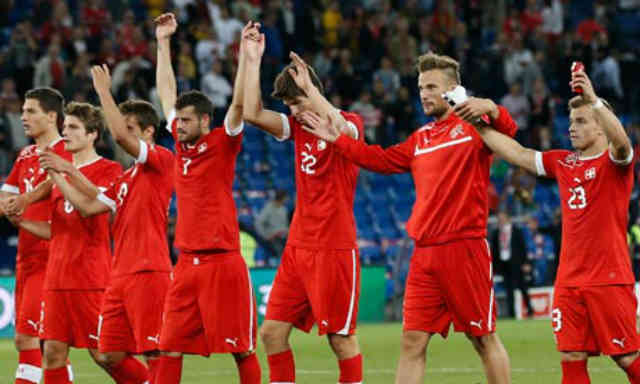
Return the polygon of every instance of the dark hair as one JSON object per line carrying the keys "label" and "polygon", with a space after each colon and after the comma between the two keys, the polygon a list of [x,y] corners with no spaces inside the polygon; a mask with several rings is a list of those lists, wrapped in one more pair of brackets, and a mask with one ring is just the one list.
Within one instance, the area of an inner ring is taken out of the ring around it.
{"label": "dark hair", "polygon": [[87,133],[97,133],[96,142],[100,139],[102,131],[105,129],[105,120],[101,109],[88,103],[80,102],[70,102],[65,108],[65,114],[68,115],[77,117],[84,125]]}
{"label": "dark hair", "polygon": [[[282,100],[293,100],[300,96],[305,97],[307,96],[303,90],[298,87],[293,78],[289,72],[289,69],[297,70],[296,69],[294,64],[289,64],[278,74],[274,82],[274,90],[271,95],[274,98]],[[311,66],[307,65],[312,82],[318,89],[324,95],[324,88],[319,78]]]}
{"label": "dark hair", "polygon": [[461,83],[459,67],[459,63],[454,59],[445,55],[439,55],[432,52],[428,52],[418,58],[417,68],[419,73],[425,72],[433,69],[442,70],[446,74],[457,84]]}
{"label": "dark hair", "polygon": [[194,91],[183,92],[176,101],[175,108],[176,110],[180,110],[187,107],[192,106],[194,107],[196,113],[200,116],[205,115],[205,114],[209,116],[210,121],[213,121],[214,107],[210,99],[203,93],[199,91]]}
{"label": "dark hair", "polygon": [[278,189],[275,193],[275,200],[278,201],[283,201],[288,195],[287,191],[286,190]]}
{"label": "dark hair", "polygon": [[143,100],[128,100],[119,104],[119,108],[122,114],[135,116],[143,131],[148,127],[152,126],[154,130],[154,137],[157,132],[159,124],[159,118],[152,104]]}
{"label": "dark hair", "polygon": [[65,101],[63,95],[58,90],[48,87],[42,87],[36,88],[30,90],[25,93],[25,99],[33,99],[38,100],[40,106],[45,113],[55,112],[57,116],[56,120],[57,128],[61,130],[64,120],[64,107]]}

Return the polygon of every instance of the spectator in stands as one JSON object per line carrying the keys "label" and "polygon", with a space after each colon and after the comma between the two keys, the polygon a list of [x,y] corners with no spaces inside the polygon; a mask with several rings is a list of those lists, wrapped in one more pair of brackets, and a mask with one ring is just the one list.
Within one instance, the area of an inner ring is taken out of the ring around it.
{"label": "spectator in stands", "polygon": [[640,280],[640,218],[639,216],[631,227],[628,234],[629,240],[630,250],[630,254],[632,258],[632,266],[636,282]]}
{"label": "spectator in stands", "polygon": [[276,253],[276,257],[280,256],[285,246],[289,228],[289,214],[286,205],[285,206],[288,197],[287,192],[283,190],[277,190],[273,199],[267,202],[256,218],[255,223],[256,230],[259,235],[270,243]]}
{"label": "spectator in stands", "polygon": [[25,22],[17,25],[13,31],[11,38],[10,44],[6,53],[7,69],[16,82],[19,95],[23,95],[31,87],[33,79],[35,58],[38,47],[36,42],[29,22]]}
{"label": "spectator in stands", "polygon": [[351,105],[350,110],[362,116],[365,132],[365,136],[370,143],[377,143],[377,130],[381,123],[382,112],[371,103],[371,95],[370,91],[366,90],[360,93],[360,98]]}
{"label": "spectator in stands", "polygon": [[510,87],[510,92],[502,98],[501,103],[511,114],[518,127],[518,132],[516,135],[516,140],[524,145],[530,143],[529,120],[531,112],[531,106],[529,100],[523,93],[521,84],[518,82],[514,82]]}
{"label": "spectator in stands", "polygon": [[534,63],[534,57],[532,52],[523,45],[523,36],[519,33],[514,33],[512,39],[506,42],[507,51],[504,60],[504,82],[510,86],[515,83],[524,81],[525,74]]}
{"label": "spectator in stands", "polygon": [[243,26],[242,21],[230,15],[229,8],[225,5],[219,5],[212,2],[207,2],[212,23],[219,41],[222,45],[224,50],[233,42],[237,32],[242,30]]}
{"label": "spectator in stands", "polygon": [[381,81],[383,85],[384,92],[393,96],[397,90],[400,86],[400,78],[398,73],[393,67],[392,61],[388,57],[384,56],[380,61],[380,68],[374,73],[373,78],[374,81]]}
{"label": "spectator in stands", "polygon": [[541,30],[552,43],[559,38],[563,31],[563,6],[561,0],[544,0],[545,4],[541,12],[542,22]]}
{"label": "spectator in stands", "polygon": [[200,85],[200,89],[204,94],[208,96],[216,109],[214,113],[214,118],[225,115],[223,110],[228,106],[228,99],[232,94],[232,87],[230,83],[223,74],[223,68],[220,60],[214,60],[210,70],[202,78]]}
{"label": "spectator in stands", "polygon": [[65,64],[60,55],[60,47],[57,43],[52,43],[47,50],[47,54],[40,58],[36,64],[33,82],[34,87],[52,87],[56,89],[62,89],[65,83]]}
{"label": "spectator in stands", "polygon": [[[29,141],[25,134],[21,119],[21,100],[15,95],[2,99],[3,109],[2,107],[3,133],[2,143],[0,146],[4,147],[14,152],[16,152],[28,145]],[[5,167],[7,166],[6,161],[9,159],[4,159],[4,161],[0,161]]]}
{"label": "spectator in stands", "polygon": [[555,258],[555,252],[552,239],[547,235],[539,231],[538,219],[532,215],[527,219],[527,226],[524,231],[527,247],[527,259],[531,261],[532,265],[532,285],[536,286],[553,285],[552,276],[549,270],[549,265]]}
{"label": "spectator in stands", "polygon": [[394,66],[398,68],[408,62],[414,64],[416,60],[417,50],[417,41],[409,32],[410,25],[406,17],[400,16],[395,21],[395,27],[387,48],[389,55],[394,62]]}
{"label": "spectator in stands", "polygon": [[523,296],[525,304],[527,308],[527,316],[531,316],[533,311],[528,293],[528,286],[527,277],[531,272],[531,265],[527,259],[527,250],[524,235],[521,229],[512,223],[511,218],[507,212],[503,211],[498,214],[498,227],[491,236],[491,241],[493,258],[495,265],[495,272],[502,274],[504,278],[504,285],[507,297],[508,317],[515,317],[515,305],[521,305],[514,302],[514,292],[516,288],[520,290]]}
{"label": "spectator in stands", "polygon": [[339,5],[337,1],[330,1],[329,5],[324,12],[322,16],[322,24],[324,31],[324,47],[336,47],[338,44],[339,32],[342,22],[342,16],[340,12]]}
{"label": "spectator in stands", "polygon": [[597,52],[592,73],[593,82],[596,92],[607,100],[617,102],[622,101],[624,94],[621,79],[620,67],[617,59],[613,56],[609,47],[600,47]]}

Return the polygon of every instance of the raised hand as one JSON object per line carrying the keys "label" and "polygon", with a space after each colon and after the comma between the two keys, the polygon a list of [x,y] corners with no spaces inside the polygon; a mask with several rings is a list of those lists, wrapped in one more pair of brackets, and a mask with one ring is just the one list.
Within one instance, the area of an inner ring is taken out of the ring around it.
{"label": "raised hand", "polygon": [[594,90],[591,82],[584,70],[576,72],[572,72],[572,78],[569,84],[574,89],[579,86],[583,91],[581,95],[584,100],[590,103],[595,103],[598,99]]}
{"label": "raised hand", "polygon": [[[241,49],[244,48],[244,52],[251,61],[256,61],[261,59],[264,53],[265,49],[265,38],[264,34],[259,32],[260,24],[258,23],[254,23],[247,31],[246,38],[243,30]],[[245,47],[242,47],[243,43]]]}
{"label": "raised hand", "polygon": [[335,142],[341,133],[340,124],[340,120],[330,114],[326,117],[322,117],[314,112],[306,111],[301,113],[301,118],[303,125],[303,129],[328,142]]}
{"label": "raised hand", "polygon": [[101,66],[94,66],[91,68],[91,72],[94,88],[97,93],[104,92],[110,92],[111,84],[111,78],[108,67],[105,63]]}
{"label": "raised hand", "polygon": [[464,102],[455,106],[454,111],[459,117],[471,124],[476,125],[483,115],[487,115],[495,120],[499,117],[499,111],[495,103],[489,99],[470,97]]}
{"label": "raised hand", "polygon": [[61,157],[50,151],[45,151],[40,154],[39,158],[40,166],[44,169],[49,172],[55,172],[64,173],[68,172],[69,168],[74,166],[71,163],[65,160]]}
{"label": "raised hand", "polygon": [[260,36],[260,30],[261,24],[257,22],[249,21],[244,27],[241,34],[240,49],[240,53],[243,54],[246,48],[246,41],[249,40],[258,41]]}
{"label": "raised hand", "polygon": [[288,71],[291,76],[294,80],[297,86],[301,89],[308,95],[308,93],[314,86],[309,73],[309,67],[299,55],[292,51],[289,56],[295,69],[291,68]]}
{"label": "raised hand", "polygon": [[175,32],[178,26],[177,22],[173,13],[166,13],[157,17],[154,21],[156,25],[156,40],[169,39]]}

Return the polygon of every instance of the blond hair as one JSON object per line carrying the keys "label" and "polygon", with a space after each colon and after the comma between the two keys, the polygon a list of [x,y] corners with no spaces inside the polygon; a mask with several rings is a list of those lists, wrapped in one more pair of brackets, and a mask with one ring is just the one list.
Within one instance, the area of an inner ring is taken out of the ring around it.
{"label": "blond hair", "polygon": [[441,70],[453,80],[457,84],[461,84],[459,64],[455,59],[445,55],[439,55],[433,52],[429,52],[418,57],[417,69],[419,73],[422,73],[431,70]]}
{"label": "blond hair", "polygon": [[[568,105],[570,110],[579,108],[585,106],[592,104],[589,102],[580,95],[578,95],[569,100]],[[602,98],[598,99],[603,103],[606,108],[615,113],[613,108],[610,104],[609,102]]]}

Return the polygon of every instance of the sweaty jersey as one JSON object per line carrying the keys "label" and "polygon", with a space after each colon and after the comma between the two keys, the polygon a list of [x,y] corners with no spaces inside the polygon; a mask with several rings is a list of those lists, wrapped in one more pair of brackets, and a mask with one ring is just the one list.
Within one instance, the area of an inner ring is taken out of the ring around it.
{"label": "sweaty jersey", "polygon": [[[342,249],[356,249],[356,226],[353,211],[354,198],[359,168],[339,152],[335,146],[320,139],[303,129],[301,124],[292,116],[281,115],[283,124],[283,136],[277,140],[293,139],[295,144],[295,173],[297,197],[295,210],[290,227],[287,243],[292,246],[303,248]],[[348,125],[361,141],[363,137],[363,125],[361,116],[353,113],[341,112]]]}
{"label": "sweaty jersey", "polygon": [[[404,142],[385,149],[353,140],[345,135],[341,135],[335,143],[343,154],[358,165],[376,172],[388,174],[411,172],[415,183],[416,199],[406,229],[418,246],[425,246],[463,239],[486,237],[488,210],[488,193],[489,177],[492,153],[484,143],[474,127],[452,113],[442,121],[429,123],[417,130]],[[501,132],[510,136],[516,135],[517,126],[505,108],[500,106],[498,119],[492,122],[493,127]]]}
{"label": "sweaty jersey", "polygon": [[571,287],[619,284],[633,284],[635,280],[631,268],[627,238],[628,209],[633,183],[633,152],[626,161],[614,161],[608,150],[594,157],[580,157],[575,153],[564,150],[555,150],[542,153],[536,152],[536,168],[539,175],[557,179],[562,207],[562,236],[560,260],[555,285],[559,287]]}
{"label": "sweaty jersey", "polygon": [[239,249],[239,230],[236,207],[232,195],[232,186],[235,173],[236,158],[241,150],[243,123],[238,127],[230,128],[225,120],[224,127],[214,128],[208,134],[203,136],[193,145],[179,142],[177,138],[177,121],[174,110],[168,118],[168,126],[176,142],[176,151],[174,172],[178,211],[175,239],[175,246],[183,252],[193,252],[211,250],[221,250],[230,251]]}
{"label": "sweaty jersey", "polygon": [[173,192],[173,172],[174,160],[172,152],[158,145],[150,145],[140,140],[140,152],[134,165],[122,174],[110,188],[98,196],[99,200],[111,208],[116,215],[113,222],[114,254],[112,268],[112,277],[144,271],[171,271],[171,265],[168,248],[167,232],[169,203]]}
{"label": "sweaty jersey", "polygon": [[[47,267],[45,281],[45,289],[54,290],[85,290],[104,289],[108,283],[111,261],[111,240],[109,224],[109,212],[86,218],[82,218],[73,205],[65,199],[61,191],[54,185],[51,196],[52,204],[51,223],[50,259]],[[90,162],[76,167],[92,184],[99,188],[105,190],[122,174],[122,167],[117,163],[100,157]]]}
{"label": "sweaty jersey", "polygon": [[[23,194],[31,191],[47,179],[47,174],[44,169],[40,169],[38,149],[37,145],[29,145],[22,150],[15,162],[12,169],[1,190],[7,192],[15,194]],[[18,238],[17,264],[26,271],[46,270],[49,248],[49,241],[36,236],[23,229],[19,229]],[[22,216],[24,220],[39,221],[48,221],[51,209],[51,203],[48,197],[27,207]],[[52,151],[66,160],[71,161],[71,154],[64,149],[64,143],[60,137],[48,146]]]}

